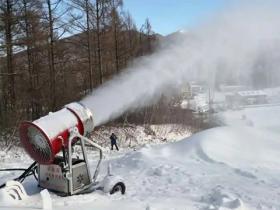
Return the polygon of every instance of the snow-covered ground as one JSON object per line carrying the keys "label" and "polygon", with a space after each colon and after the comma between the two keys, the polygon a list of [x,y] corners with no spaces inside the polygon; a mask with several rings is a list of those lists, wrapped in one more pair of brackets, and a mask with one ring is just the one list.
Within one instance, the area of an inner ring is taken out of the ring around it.
{"label": "snow-covered ground", "polygon": [[92,139],[100,145],[106,148],[109,144],[109,137],[113,131],[118,137],[118,143],[121,148],[131,148],[136,149],[145,145],[146,144],[160,144],[168,142],[178,141],[191,135],[193,131],[192,131],[191,127],[185,125],[173,124],[166,124],[162,125],[149,125],[143,126],[137,125],[115,126],[103,126],[94,132],[93,131]]}
{"label": "snow-covered ground", "polygon": [[[123,149],[119,152],[106,151],[106,158],[101,173],[101,178],[105,173],[108,162],[112,165],[113,173],[124,177],[127,187],[126,195],[108,195],[101,192],[96,192],[91,194],[66,197],[60,197],[51,193],[52,200],[54,210],[87,210],[96,209],[100,210],[118,209],[129,210],[133,209],[152,210],[181,210],[198,209],[202,210],[213,209],[258,209],[262,210],[271,209],[276,210],[280,209],[280,170],[279,166],[280,148],[280,106],[268,107],[249,108],[235,111],[230,110],[225,112],[219,113],[217,117],[226,124],[226,126],[209,129],[193,135],[180,141],[157,145],[146,144],[141,148],[135,151],[131,149]],[[6,154],[2,154],[0,168],[27,165],[30,161],[26,155],[17,156],[13,152]],[[29,194],[38,191],[35,180],[29,180],[24,184]],[[14,174],[6,174],[0,176],[0,181],[8,179]],[[91,152],[90,159],[93,166],[96,155]],[[170,136],[174,135],[174,131],[170,129]],[[149,137],[143,135],[143,140]],[[8,209],[6,206],[0,209]]]}

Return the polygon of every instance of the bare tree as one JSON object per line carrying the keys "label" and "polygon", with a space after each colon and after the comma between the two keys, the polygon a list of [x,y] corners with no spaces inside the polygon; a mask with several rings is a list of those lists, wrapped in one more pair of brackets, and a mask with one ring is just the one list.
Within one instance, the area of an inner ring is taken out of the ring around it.
{"label": "bare tree", "polygon": [[16,96],[15,95],[15,75],[13,61],[13,27],[15,23],[15,17],[13,11],[14,3],[16,3],[12,0],[2,0],[1,3],[1,17],[3,25],[4,33],[4,41],[6,61],[6,70],[2,76],[6,76],[8,78],[4,80],[4,85],[7,86],[7,90],[3,89],[4,95],[4,99],[6,102],[5,106],[9,106],[6,108],[12,109],[15,105]]}
{"label": "bare tree", "polygon": [[63,1],[61,0],[46,0],[47,9],[48,35],[48,62],[50,74],[50,106],[53,111],[57,108],[57,92],[56,75],[57,71],[55,67],[55,47],[56,41],[64,35],[67,30],[67,22],[63,21],[62,20],[67,12],[68,12],[68,9],[62,9],[64,8]]}
{"label": "bare tree", "polygon": [[[21,19],[24,24],[21,24],[22,38],[22,47],[26,49],[27,60],[28,78],[28,87],[29,85],[28,94],[29,104],[27,108],[27,112],[31,111],[31,119],[36,119],[40,114],[41,110],[39,100],[37,96],[39,81],[39,68],[36,64],[36,56],[38,59],[39,50],[38,42],[43,42],[44,44],[45,34],[43,31],[43,27],[41,23],[42,9],[43,1],[22,0],[22,12]],[[37,56],[34,55],[37,54]]]}
{"label": "bare tree", "polygon": [[120,18],[118,10],[123,6],[123,4],[122,0],[112,0],[111,3],[111,16],[112,22],[111,24],[113,37],[114,43],[114,53],[115,69],[118,74],[119,71],[119,36],[119,32],[121,29],[121,18]]}
{"label": "bare tree", "polygon": [[33,79],[34,77],[32,57],[31,46],[30,42],[31,40],[30,29],[31,31],[30,24],[30,23],[28,19],[28,4],[27,0],[23,0],[24,17],[25,31],[26,41],[27,51],[26,49],[27,57],[28,66],[29,80],[29,85],[31,94],[29,95],[31,111],[32,113],[32,119],[33,117],[36,118],[33,115],[35,109],[34,102],[34,95],[32,94],[34,91],[34,83]]}
{"label": "bare tree", "polygon": [[[50,75],[50,106],[53,111],[56,107],[56,81],[55,74],[54,55],[54,27],[53,10],[51,0],[46,0],[47,5],[48,9],[48,29],[49,35],[48,42],[49,40],[48,53],[48,60]],[[60,2],[56,2],[57,4]]]}
{"label": "bare tree", "polygon": [[103,82],[103,76],[102,65],[101,48],[101,20],[104,14],[105,10],[104,0],[102,3],[102,0],[95,0],[95,10],[94,12],[95,16],[96,34],[97,55],[97,64],[99,72],[99,81],[101,85]]}
{"label": "bare tree", "polygon": [[127,39],[125,40],[128,40],[128,60],[134,56],[134,51],[136,50],[137,46],[136,39],[137,41],[137,36],[135,36],[137,31],[137,29],[132,17],[130,13],[129,12],[125,12],[123,15],[124,17],[124,21],[125,29],[127,33]]}
{"label": "bare tree", "polygon": [[154,34],[153,30],[152,32],[152,27],[148,18],[146,18],[144,25],[141,27],[143,27],[143,31],[145,35],[146,39],[146,41],[145,42],[147,47],[146,48],[147,51],[150,52],[152,51],[152,38]]}
{"label": "bare tree", "polygon": [[92,91],[94,86],[93,73],[93,58],[92,41],[93,37],[92,35],[93,25],[92,27],[93,6],[90,0],[72,0],[69,4],[69,6],[72,10],[70,14],[71,18],[71,22],[73,23],[72,28],[75,34],[78,30],[79,31],[86,34],[86,47],[88,63],[89,83],[89,87],[90,91]]}
{"label": "bare tree", "polygon": [[90,7],[89,0],[85,0],[85,5],[86,21],[87,37],[88,53],[89,68],[90,82],[90,89],[92,92],[93,88],[93,74],[92,57],[91,40],[91,36],[90,19]]}

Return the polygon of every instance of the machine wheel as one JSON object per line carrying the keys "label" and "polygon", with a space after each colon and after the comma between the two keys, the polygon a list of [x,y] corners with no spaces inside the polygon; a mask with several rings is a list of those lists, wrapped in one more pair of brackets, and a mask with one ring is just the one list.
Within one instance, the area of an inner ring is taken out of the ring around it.
{"label": "machine wheel", "polygon": [[121,192],[121,194],[125,194],[126,188],[125,184],[123,182],[120,182],[116,183],[110,192],[110,194],[114,194],[118,192]]}

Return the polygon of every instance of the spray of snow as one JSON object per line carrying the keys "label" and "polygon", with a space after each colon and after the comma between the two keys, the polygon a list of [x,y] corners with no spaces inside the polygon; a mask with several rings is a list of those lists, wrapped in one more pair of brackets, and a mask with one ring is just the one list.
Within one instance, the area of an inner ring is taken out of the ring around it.
{"label": "spray of snow", "polygon": [[188,81],[196,80],[203,81],[207,81],[209,85],[215,86],[215,81],[237,84],[244,83],[248,85],[266,80],[266,83],[271,85],[279,83],[279,74],[276,69],[280,62],[280,24],[279,3],[272,1],[257,1],[253,3],[248,2],[231,6],[199,27],[193,29],[183,33],[179,33],[174,37],[168,40],[168,43],[163,43],[159,50],[152,55],[140,59],[122,73],[100,87],[81,102],[93,111],[95,121],[95,125],[100,125],[121,115],[126,112],[151,104],[157,101],[163,94],[168,95],[173,91],[179,88]]}

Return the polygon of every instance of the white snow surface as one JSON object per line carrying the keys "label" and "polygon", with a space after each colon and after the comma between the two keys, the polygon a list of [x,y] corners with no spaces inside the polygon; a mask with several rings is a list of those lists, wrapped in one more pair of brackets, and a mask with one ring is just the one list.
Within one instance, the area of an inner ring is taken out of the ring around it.
{"label": "white snow surface", "polygon": [[[126,195],[108,195],[101,192],[95,192],[90,194],[67,197],[60,197],[52,193],[53,209],[58,210],[89,210],[94,209],[103,210],[116,209],[129,210],[133,209],[152,210],[176,210],[197,209],[201,210],[256,209],[264,210],[268,209],[275,210],[280,209],[279,197],[280,193],[279,161],[280,153],[280,125],[279,121],[280,107],[260,107],[226,112],[219,114],[220,118],[226,122],[227,126],[213,128],[196,134],[177,142],[157,145],[146,145],[136,151],[124,149],[119,152],[113,151],[107,151],[100,178],[105,174],[107,163],[111,163],[113,174],[120,175],[125,179],[127,190]],[[2,158],[1,168],[27,165],[25,155],[18,157],[8,154]],[[35,181],[30,179],[24,184],[29,195],[38,191]],[[90,151],[89,157],[93,168],[97,156]],[[7,174],[0,176],[0,181],[10,178],[16,174]]]}

